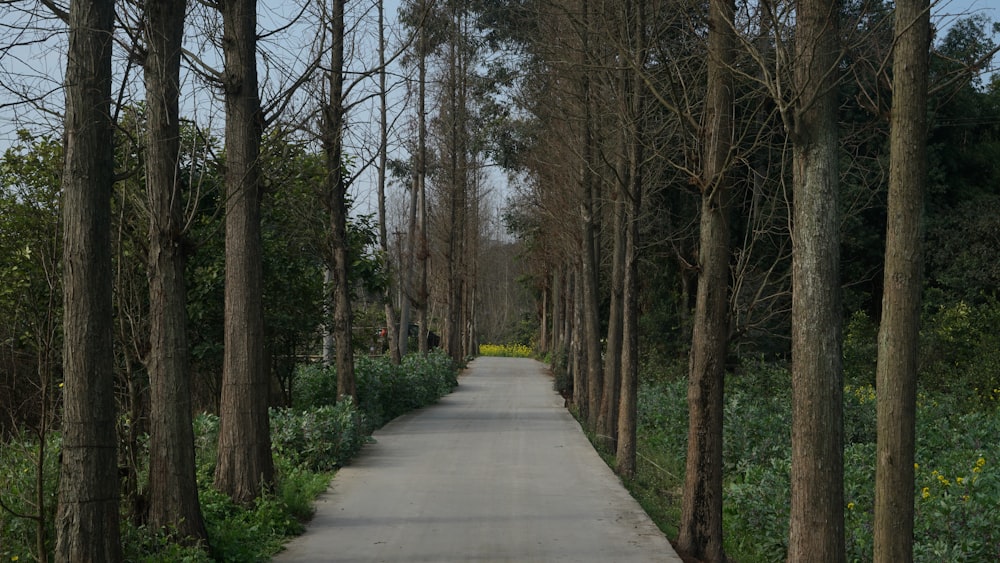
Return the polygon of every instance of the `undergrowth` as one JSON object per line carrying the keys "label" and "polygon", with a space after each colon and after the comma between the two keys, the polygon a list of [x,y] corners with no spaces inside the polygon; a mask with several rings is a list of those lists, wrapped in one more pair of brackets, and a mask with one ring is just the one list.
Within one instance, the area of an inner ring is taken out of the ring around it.
{"label": "undergrowth", "polygon": [[[336,469],[348,463],[369,438],[371,431],[403,412],[431,404],[457,386],[457,370],[445,353],[433,352],[426,356],[410,355],[397,367],[384,358],[364,358],[357,363],[358,404],[350,400],[335,402],[336,375],[332,369],[305,365],[298,372],[292,408],[271,409],[272,451],[276,476],[273,490],[262,495],[251,507],[239,506],[212,487],[216,456],[218,417],[204,412],[194,419],[199,497],[211,547],[181,543],[167,530],[155,530],[122,518],[122,546],[126,561],[146,563],[232,561],[246,562],[269,561],[289,537],[300,533],[312,515],[315,498],[326,490]],[[59,434],[51,432],[46,441],[48,454],[42,464],[43,506],[39,510],[36,498],[38,441],[26,434],[7,441],[0,450],[0,502],[12,510],[0,509],[0,562],[41,560],[37,545],[37,527],[32,519],[12,515],[11,510],[23,516],[41,514],[47,533],[46,551],[51,561],[54,539],[54,520],[57,490]]]}
{"label": "undergrowth", "polygon": [[[1000,432],[1000,396],[984,405],[976,393],[948,394],[926,385],[919,398],[916,460],[914,557],[916,561],[1000,561],[1000,515],[994,509],[1000,502],[1000,447],[995,438]],[[790,439],[791,417],[790,374],[784,365],[750,360],[727,375],[724,414],[724,532],[726,555],[741,563],[780,561],[786,557],[790,498]],[[675,366],[642,372],[638,400],[638,456],[636,477],[624,483],[668,537],[676,537],[682,498],[687,425],[686,384],[683,362]],[[871,384],[857,379],[845,385],[844,413],[845,523],[848,561],[872,561],[875,460],[875,391]]]}

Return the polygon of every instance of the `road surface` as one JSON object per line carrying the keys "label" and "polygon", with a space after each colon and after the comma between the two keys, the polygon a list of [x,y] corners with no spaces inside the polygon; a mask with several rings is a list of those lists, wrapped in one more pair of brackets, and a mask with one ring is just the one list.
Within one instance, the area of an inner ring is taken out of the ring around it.
{"label": "road surface", "polygon": [[353,463],[336,474],[330,490],[317,502],[317,511],[305,534],[291,541],[274,561],[285,562],[355,561],[376,562],[551,562],[680,562],[672,547],[591,446],[574,419],[567,412],[540,363],[526,359],[482,357],[472,362],[456,391],[433,406],[400,417],[375,433],[376,443],[367,445]]}

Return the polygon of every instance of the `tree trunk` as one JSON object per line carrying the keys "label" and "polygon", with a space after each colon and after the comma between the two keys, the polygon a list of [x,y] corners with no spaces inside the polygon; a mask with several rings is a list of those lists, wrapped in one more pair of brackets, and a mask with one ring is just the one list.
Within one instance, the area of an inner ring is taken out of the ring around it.
{"label": "tree trunk", "polygon": [[256,3],[252,0],[225,0],[220,3],[223,19],[223,48],[225,61],[224,92],[226,115],[225,131],[226,149],[225,185],[227,189],[225,247],[226,262],[224,351],[217,464],[214,479],[216,488],[231,497],[234,502],[245,505],[252,502],[273,482],[274,472],[270,443],[268,374],[265,368],[262,287],[261,200],[259,158],[263,122],[258,91],[256,60]]}
{"label": "tree trunk", "polygon": [[187,333],[183,200],[178,163],[180,144],[179,112],[178,108],[181,53],[186,4],[185,0],[164,0],[146,4],[146,41],[145,78],[147,106],[147,128],[146,175],[150,212],[149,282],[150,302],[150,344],[147,366],[150,383],[150,418],[149,521],[154,528],[166,528],[180,537],[207,541],[207,532],[202,518],[197,489]]}
{"label": "tree trunk", "polygon": [[[426,119],[427,79],[427,32],[425,23],[422,23],[419,30],[418,85],[418,127],[417,184],[418,223],[417,240],[419,247],[419,285],[417,290],[418,312],[418,325],[417,340],[420,353],[426,355],[429,350],[429,333],[428,318],[429,296],[428,282],[430,254],[428,242],[428,221],[426,191],[427,161],[427,130]],[[421,14],[428,14],[427,0],[421,0]]]}
{"label": "tree trunk", "polygon": [[65,156],[62,181],[63,199],[64,334],[63,357],[64,396],[62,426],[63,435],[57,512],[55,561],[120,561],[119,485],[117,477],[116,430],[112,337],[113,325],[111,247],[110,239],[111,197],[114,179],[114,151],[111,116],[113,0],[78,0],[70,3],[69,38],[65,87]]}
{"label": "tree trunk", "polygon": [[709,28],[708,79],[704,120],[702,125],[703,147],[702,195],[700,219],[699,270],[689,367],[688,399],[689,421],[684,494],[677,549],[695,559],[713,562],[725,561],[722,533],[723,392],[730,323],[728,294],[730,246],[729,219],[729,196],[731,180],[728,170],[731,149],[733,100],[733,83],[731,67],[734,59],[735,32],[733,26],[733,0],[711,0],[709,4]]}
{"label": "tree trunk", "polygon": [[[596,183],[593,172],[594,149],[592,103],[592,96],[589,71],[584,70],[581,81],[581,98],[583,106],[583,117],[581,175],[580,195],[581,199],[582,250],[579,288],[582,295],[582,319],[583,341],[586,357],[585,371],[586,401],[577,403],[581,410],[581,416],[590,431],[596,430],[603,386],[601,355],[600,315],[598,294],[599,278],[596,232]],[[590,8],[588,0],[582,0],[582,69],[589,69],[590,57],[589,49],[590,33]]]}
{"label": "tree trunk", "polygon": [[896,37],[893,67],[893,96],[890,139],[890,168],[884,284],[877,364],[877,454],[874,531],[874,560],[878,562],[906,562],[913,561],[915,420],[923,255],[922,219],[927,178],[926,121],[930,35],[929,0],[896,0]]}
{"label": "tree trunk", "polygon": [[344,86],[344,52],[345,30],[344,15],[346,0],[332,0],[331,27],[331,53],[332,59],[328,77],[330,98],[325,114],[323,135],[327,160],[327,183],[326,190],[330,219],[331,269],[332,277],[333,334],[335,342],[335,365],[337,376],[338,397],[356,396],[352,339],[352,317],[349,275],[350,262],[347,235],[348,208],[347,193],[348,184],[343,174]]}
{"label": "tree trunk", "polygon": [[[605,355],[604,378],[597,432],[603,445],[611,451],[615,451],[617,442],[618,410],[620,397],[623,318],[623,304],[625,255],[626,222],[625,215],[626,200],[625,193],[626,189],[623,185],[612,204],[614,219],[614,239],[612,261],[611,294],[606,342],[607,350]],[[627,174],[622,174],[622,178],[627,178]]]}
{"label": "tree trunk", "polygon": [[581,420],[586,422],[587,418],[588,397],[587,372],[587,361],[586,330],[584,326],[584,294],[581,270],[581,265],[577,264],[574,269],[573,276],[573,285],[572,300],[573,310],[572,333],[573,337],[572,346],[573,403]]}
{"label": "tree trunk", "polygon": [[843,508],[843,438],[841,308],[839,278],[838,145],[837,108],[838,2],[831,0],[799,0],[796,15],[795,68],[796,101],[792,111],[793,174],[792,425],[791,501],[788,561],[841,562],[845,559]]}
{"label": "tree trunk", "polygon": [[[386,46],[384,8],[384,2],[380,0],[377,4],[379,36],[379,99],[380,121],[380,139],[378,169],[378,207],[379,243],[387,271],[391,263],[387,227],[385,187],[386,187],[388,137],[388,121],[387,110],[388,102],[386,56]],[[384,336],[392,363],[398,365],[401,359],[398,322],[392,296],[392,284],[387,282],[383,297],[384,302],[386,332]]]}
{"label": "tree trunk", "polygon": [[552,288],[551,295],[552,307],[552,335],[549,348],[550,354],[550,362],[554,363],[562,357],[563,342],[564,335],[561,329],[562,325],[563,284],[562,271],[561,265],[557,262],[553,269],[552,276]]}
{"label": "tree trunk", "polygon": [[[641,76],[637,73],[633,77],[634,85],[632,90],[634,119],[629,160],[629,179],[631,186],[623,195],[627,197],[624,222],[625,242],[623,252],[622,337],[622,353],[617,428],[616,470],[621,477],[630,478],[635,477],[636,467],[637,396],[639,364],[639,294],[640,288],[638,264],[640,237],[640,223],[644,184],[642,163],[644,159],[644,125],[643,120],[645,105],[644,87]],[[640,1],[637,6],[636,23],[636,52],[639,56],[639,67],[645,66],[646,58],[645,24],[646,20],[645,3]]]}

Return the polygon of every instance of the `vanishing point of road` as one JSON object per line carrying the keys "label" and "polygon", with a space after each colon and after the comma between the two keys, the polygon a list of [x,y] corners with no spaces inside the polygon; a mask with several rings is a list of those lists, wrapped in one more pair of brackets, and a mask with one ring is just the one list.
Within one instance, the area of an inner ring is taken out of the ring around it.
{"label": "vanishing point of road", "polygon": [[555,392],[542,364],[526,359],[484,357],[474,360],[461,378],[459,387],[437,404],[400,417],[382,428],[351,464],[338,472],[329,491],[317,502],[317,511],[306,531],[274,559],[280,562],[551,562],[680,562],[673,548],[592,447]]}

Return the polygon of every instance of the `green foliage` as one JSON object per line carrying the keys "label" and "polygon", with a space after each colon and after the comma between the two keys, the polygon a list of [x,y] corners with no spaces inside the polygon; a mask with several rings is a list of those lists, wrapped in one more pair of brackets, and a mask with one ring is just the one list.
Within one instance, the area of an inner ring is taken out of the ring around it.
{"label": "green foliage", "polygon": [[286,508],[282,499],[272,494],[264,494],[250,507],[243,507],[233,503],[228,496],[210,487],[203,487],[200,496],[201,505],[209,535],[209,541],[216,558],[226,561],[268,561],[274,553],[278,552],[286,537],[301,533],[303,526]]}
{"label": "green foliage", "polygon": [[[919,398],[916,485],[915,557],[917,561],[993,561],[1000,557],[1000,525],[994,508],[1000,501],[1000,447],[994,438],[1000,431],[1000,387],[985,396],[972,390],[939,389],[922,391]],[[731,558],[743,562],[769,562],[783,559],[786,552],[790,498],[791,422],[790,374],[783,365],[756,360],[744,362],[728,377],[724,409],[724,519],[726,549]],[[669,364],[647,362],[643,367],[638,399],[639,476],[627,485],[663,529],[670,530],[678,520],[686,450],[687,411],[684,361]],[[875,390],[871,384],[860,381],[845,385],[844,400],[845,525],[848,561],[870,561],[872,557],[875,462]],[[962,328],[955,334],[965,334],[969,327],[961,323],[966,313],[953,311],[943,314],[938,332],[949,333],[944,327]],[[866,321],[855,319],[857,333],[871,333]],[[875,362],[858,351],[859,365]],[[979,396],[979,402],[970,404],[966,395]],[[876,350],[867,343],[857,349]]]}
{"label": "green foliage", "polygon": [[144,563],[209,563],[213,561],[210,555],[202,545],[186,545],[177,541],[176,537],[164,530],[154,530],[144,526],[136,526],[125,520],[122,527],[122,544],[124,559],[131,562]]}
{"label": "green foliage", "polygon": [[[58,453],[61,441],[61,435],[53,433],[46,438],[46,452],[41,476],[38,472],[38,459],[39,451],[37,438],[24,433],[9,438],[0,445],[0,500],[4,508],[0,508],[0,561],[27,561],[40,559],[37,549],[37,529],[35,520],[19,516],[44,517],[48,550],[53,549],[55,538],[54,524],[57,498],[58,472]],[[40,477],[43,494],[43,506],[39,507],[37,501],[37,489]],[[12,514],[8,509],[18,514]]]}
{"label": "green foliage", "polygon": [[349,396],[333,405],[326,405],[303,411],[291,409],[271,409],[270,416],[272,435],[272,446],[276,452],[283,454],[295,463],[316,472],[331,471],[346,464],[363,446],[366,439],[364,418]]}
{"label": "green foliage", "polygon": [[1000,334],[996,329],[1000,324],[1000,300],[990,297],[983,304],[974,306],[962,301],[946,305],[931,306],[925,311],[921,336],[921,369],[920,380],[922,388],[929,392],[944,393],[959,401],[961,410],[969,410],[984,406],[991,406],[992,401],[1000,394]]}
{"label": "green foliage", "polygon": [[442,396],[452,391],[457,385],[457,369],[451,359],[442,350],[434,350],[426,355],[409,354],[403,358],[399,366],[393,366],[387,358],[363,358],[358,361],[356,368],[358,404],[374,429],[402,413],[434,403]]}

